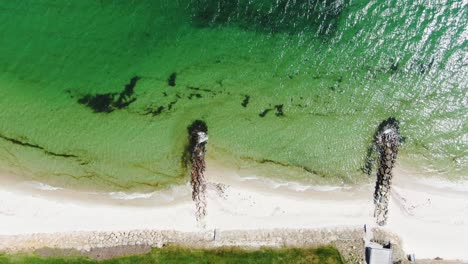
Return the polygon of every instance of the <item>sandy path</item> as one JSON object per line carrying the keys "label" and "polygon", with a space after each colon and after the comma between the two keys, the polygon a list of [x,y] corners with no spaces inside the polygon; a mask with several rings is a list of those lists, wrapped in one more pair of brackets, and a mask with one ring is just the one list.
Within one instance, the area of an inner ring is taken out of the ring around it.
{"label": "sandy path", "polygon": [[[79,193],[37,184],[15,182],[1,185],[0,190],[0,235],[81,231],[106,231],[144,229],[192,231],[200,230],[194,217],[195,207],[191,199],[190,185],[180,186],[164,191],[147,194],[133,194],[115,193],[109,194]],[[206,174],[208,182],[208,204],[206,222],[206,229],[219,228],[223,230],[238,229],[345,227],[361,227],[365,224],[373,226],[373,202],[372,204],[373,184],[369,184],[362,187],[307,186],[296,183],[277,182],[255,177],[240,177],[234,172],[226,171],[209,164]],[[415,253],[418,258],[433,258],[438,256],[447,259],[468,259],[468,228],[466,222],[468,215],[468,186],[467,182],[455,184],[443,181],[436,182],[432,181],[421,182],[418,178],[404,175],[408,172],[397,171],[395,175],[394,190],[390,204],[390,215],[387,229],[402,237],[404,250],[409,253]]]}

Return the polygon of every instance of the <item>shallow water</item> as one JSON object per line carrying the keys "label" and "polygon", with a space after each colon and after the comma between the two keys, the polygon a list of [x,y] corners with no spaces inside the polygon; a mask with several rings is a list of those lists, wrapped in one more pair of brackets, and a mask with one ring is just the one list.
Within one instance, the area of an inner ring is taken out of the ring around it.
{"label": "shallow water", "polygon": [[23,1],[0,1],[0,171],[60,185],[113,189],[151,189],[185,181],[187,177],[183,156],[187,141],[187,126],[196,119],[203,119],[209,126],[208,158],[240,167],[260,168],[264,175],[312,182],[355,183],[368,177],[362,170],[373,135],[379,123],[391,116],[400,120],[400,131],[406,139],[399,155],[400,163],[423,174],[460,178],[468,176],[467,82],[467,3],[463,1],[412,2],[404,1],[328,1],[324,3],[312,1],[228,1],[224,0],[136,1],[72,1],[27,0]]}

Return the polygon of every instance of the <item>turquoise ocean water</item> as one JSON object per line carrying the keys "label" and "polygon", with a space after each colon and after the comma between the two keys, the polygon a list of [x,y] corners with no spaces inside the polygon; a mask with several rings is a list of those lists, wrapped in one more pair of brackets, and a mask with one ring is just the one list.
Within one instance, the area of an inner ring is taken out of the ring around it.
{"label": "turquoise ocean water", "polygon": [[254,168],[266,176],[315,183],[357,183],[368,178],[363,169],[374,132],[380,122],[392,116],[399,120],[401,132],[405,139],[399,157],[400,164],[424,175],[459,179],[468,176],[468,88],[468,44],[468,3],[464,1],[385,1],[337,0],[319,1],[269,0],[149,0],[129,1],[107,0],[32,0],[12,1],[0,0],[0,172],[66,186],[100,189],[151,189],[187,181],[188,176],[183,158],[187,143],[187,127],[196,119],[206,120],[209,130],[208,158],[235,167]]}

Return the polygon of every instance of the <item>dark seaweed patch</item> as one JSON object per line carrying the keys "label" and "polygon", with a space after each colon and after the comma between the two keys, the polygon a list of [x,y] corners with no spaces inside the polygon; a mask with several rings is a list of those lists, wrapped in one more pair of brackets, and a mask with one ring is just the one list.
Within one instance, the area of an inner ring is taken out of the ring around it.
{"label": "dark seaweed patch", "polygon": [[397,72],[399,68],[399,62],[400,64],[399,60],[396,60],[396,61],[392,59],[390,60],[391,64],[389,68],[390,73],[392,73],[392,74]]}
{"label": "dark seaweed patch", "polygon": [[0,138],[1,138],[14,144],[22,146],[27,147],[38,149],[43,151],[45,154],[58,157],[71,158],[78,158],[78,156],[72,154],[60,153],[53,152],[48,150],[41,146],[34,144],[22,141],[18,139],[11,138],[0,134]]}
{"label": "dark seaweed patch", "polygon": [[168,107],[163,106],[159,106],[156,108],[155,109],[151,107],[147,107],[145,112],[144,115],[148,115],[157,116],[161,114],[167,109],[167,111],[168,111],[172,110],[173,106],[177,103],[177,100],[175,100],[171,102],[166,106]]}
{"label": "dark seaweed patch", "polygon": [[397,71],[399,67],[399,63],[397,62],[395,63],[393,63],[390,67],[390,69],[389,67],[391,73],[393,73],[397,72]]}
{"label": "dark seaweed patch", "polygon": [[176,72],[173,72],[169,77],[167,81],[169,86],[173,87],[176,86],[176,82],[177,74]]}
{"label": "dark seaweed patch", "polygon": [[175,101],[173,101],[169,103],[167,108],[169,109],[167,110],[171,110],[173,106],[174,105],[178,102],[177,101],[176,99]]}
{"label": "dark seaweed patch", "polygon": [[186,88],[193,90],[199,91],[208,92],[215,94],[217,92],[212,91],[214,90],[200,88],[198,87],[189,86]]}
{"label": "dark seaweed patch", "polygon": [[203,88],[190,86],[187,86],[188,89],[201,92],[211,93],[213,96],[217,94],[217,92],[210,89]]}
{"label": "dark seaweed patch", "polygon": [[290,164],[283,162],[273,160],[269,159],[264,159],[258,160],[248,157],[243,157],[243,159],[253,160],[256,161],[261,164],[268,163],[269,163],[285,167],[298,167],[309,173],[317,175],[321,177],[325,177],[327,176],[323,173],[320,173],[319,171],[312,169],[306,166],[299,166],[294,164]]}
{"label": "dark seaweed patch", "polygon": [[278,117],[284,116],[283,108],[283,104],[279,104],[281,105],[275,105],[276,111],[278,111],[274,114]]}
{"label": "dark seaweed patch", "polygon": [[275,105],[274,108],[270,108],[263,110],[260,114],[259,112],[259,116],[263,118],[264,117],[271,111],[274,110],[276,110],[275,116],[280,117],[284,116],[283,104],[279,104],[281,105]]}
{"label": "dark seaweed patch", "polygon": [[274,109],[266,109],[264,110],[260,113],[259,112],[259,117],[263,117],[262,118],[266,116],[268,113],[269,112]]}
{"label": "dark seaweed patch", "polygon": [[219,86],[223,87],[223,80],[216,80],[216,82]]}
{"label": "dark seaweed patch", "polygon": [[118,98],[114,105],[117,109],[121,109],[126,107],[132,103],[137,99],[133,97],[132,97],[134,93],[134,89],[140,77],[136,76],[135,75],[132,79],[131,77],[130,83],[126,84],[123,91],[120,93]]}
{"label": "dark seaweed patch", "polygon": [[[140,77],[134,76],[129,83],[124,86],[124,90],[120,93],[116,93],[94,94],[96,95],[87,94],[77,100],[78,103],[85,105],[93,110],[93,112],[100,113],[109,113],[117,109],[122,109],[127,107],[137,99],[133,96],[134,92],[134,89]],[[118,96],[116,101],[115,98],[116,96]]]}
{"label": "dark seaweed patch", "polygon": [[161,114],[164,111],[165,107],[163,106],[159,106],[158,108],[154,109],[148,108],[145,114],[148,115],[156,116]]}
{"label": "dark seaweed patch", "polygon": [[193,97],[198,98],[202,98],[203,96],[201,94],[197,93],[192,93],[187,97],[190,101]]}
{"label": "dark seaweed patch", "polygon": [[428,64],[426,65],[422,63],[419,64],[419,70],[420,74],[423,74],[430,70],[432,68],[434,61],[434,57],[431,57],[431,58]]}
{"label": "dark seaweed patch", "polygon": [[241,104],[243,107],[247,107],[247,106],[249,103],[250,97],[249,95],[245,95],[244,99]]}
{"label": "dark seaweed patch", "polygon": [[324,177],[324,175],[319,173],[319,172],[308,167],[304,166],[301,167],[301,168],[306,171],[310,173]]}
{"label": "dark seaweed patch", "polygon": [[107,93],[105,94],[100,94],[92,95],[88,94],[79,99],[78,100],[77,102],[81,104],[85,105],[90,108],[95,112],[100,112],[109,113],[113,111],[113,107],[112,106],[114,99],[115,94],[113,93]]}

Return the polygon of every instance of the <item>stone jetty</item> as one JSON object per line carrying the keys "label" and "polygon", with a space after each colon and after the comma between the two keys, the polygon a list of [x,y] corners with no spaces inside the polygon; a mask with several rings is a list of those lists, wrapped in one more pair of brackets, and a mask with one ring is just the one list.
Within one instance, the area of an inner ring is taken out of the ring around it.
{"label": "stone jetty", "polygon": [[205,146],[207,142],[208,138],[207,134],[208,130],[206,123],[200,120],[196,120],[188,129],[189,135],[190,148],[191,164],[191,176],[192,194],[192,198],[195,203],[196,209],[196,218],[198,223],[202,226],[204,226],[203,220],[206,214],[206,182],[204,176],[205,166],[205,154],[206,150]]}
{"label": "stone jetty", "polygon": [[393,118],[389,118],[381,123],[376,134],[374,142],[378,157],[377,177],[374,195],[374,199],[375,207],[374,216],[378,225],[382,226],[385,225],[388,217],[388,205],[391,188],[392,174],[392,170],[395,164],[396,159],[401,141],[401,138],[399,132],[399,126],[397,120]]}

